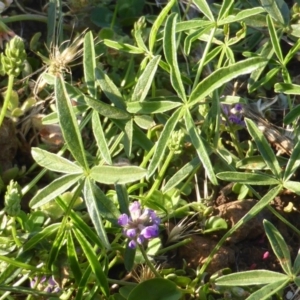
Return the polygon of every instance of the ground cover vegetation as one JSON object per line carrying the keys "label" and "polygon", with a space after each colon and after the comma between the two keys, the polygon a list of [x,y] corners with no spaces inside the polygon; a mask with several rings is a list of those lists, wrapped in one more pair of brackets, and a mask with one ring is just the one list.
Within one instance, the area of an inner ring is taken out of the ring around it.
{"label": "ground cover vegetation", "polygon": [[299,103],[300,3],[296,1],[270,0],[179,1],[111,0],[1,0],[0,5],[0,104],[0,299],[109,299],[113,300],[246,299],[300,299],[299,212],[300,208],[299,157]]}

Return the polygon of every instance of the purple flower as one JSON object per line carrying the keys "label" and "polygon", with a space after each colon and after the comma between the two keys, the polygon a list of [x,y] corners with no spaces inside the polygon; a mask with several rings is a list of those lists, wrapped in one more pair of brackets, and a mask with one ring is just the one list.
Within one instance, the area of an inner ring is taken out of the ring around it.
{"label": "purple flower", "polygon": [[223,104],[221,105],[223,113],[227,116],[229,122],[233,124],[236,124],[241,126],[245,126],[245,123],[243,119],[242,118],[241,113],[243,108],[242,104],[238,103],[233,107],[228,106],[230,105]]}
{"label": "purple flower", "polygon": [[38,290],[50,293],[57,293],[61,290],[60,289],[57,283],[54,279],[53,276],[51,276],[47,279],[48,278],[44,275],[39,281],[39,278],[37,276],[33,278],[30,282],[30,287],[33,288],[37,288]]}
{"label": "purple flower", "polygon": [[143,209],[138,201],[134,201],[134,202],[130,204],[129,209],[130,215],[122,214],[118,219],[118,224],[123,227],[123,234],[130,239],[129,246],[131,248],[136,248],[137,244],[142,244],[148,240],[157,237],[159,234],[159,229],[160,219],[153,210],[147,208]]}

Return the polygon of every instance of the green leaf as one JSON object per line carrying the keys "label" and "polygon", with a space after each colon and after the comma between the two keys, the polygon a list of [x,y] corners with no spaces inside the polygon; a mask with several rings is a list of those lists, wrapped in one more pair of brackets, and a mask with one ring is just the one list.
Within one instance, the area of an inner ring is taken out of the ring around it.
{"label": "green leaf", "polygon": [[164,193],[166,193],[170,190],[175,187],[186,178],[194,171],[198,169],[201,165],[201,162],[198,156],[194,158],[191,161],[186,164],[173,175],[162,189],[163,194]]}
{"label": "green leaf", "polygon": [[205,169],[210,180],[214,185],[218,185],[218,182],[213,169],[209,156],[202,140],[196,129],[195,125],[189,111],[187,109],[185,116],[185,120],[186,128],[188,132],[191,139],[192,143],[195,148],[204,168]]}
{"label": "green leaf", "polygon": [[[76,227],[77,228],[96,245],[101,249],[104,249],[103,245],[98,237],[95,232],[77,213],[72,210],[70,210],[69,217],[71,218],[72,222]],[[66,213],[68,209],[68,208],[66,204],[59,196],[55,200]]]}
{"label": "green leaf", "polygon": [[167,19],[164,32],[164,37],[163,44],[164,52],[166,60],[170,67],[170,71],[171,83],[177,94],[185,103],[186,99],[186,96],[178,64],[177,55],[176,35],[175,32],[176,25],[177,15],[176,13],[172,13]]}
{"label": "green leaf", "polygon": [[55,234],[58,230],[61,224],[62,223],[57,223],[59,224],[51,224],[44,228],[39,232],[37,233],[28,240],[23,247],[24,251],[23,249],[24,252],[34,247],[40,242],[47,240],[48,237]]}
{"label": "green leaf", "polygon": [[285,188],[290,191],[294,192],[295,194],[300,195],[300,182],[296,181],[285,181],[283,184],[284,188]]}
{"label": "green leaf", "polygon": [[84,41],[83,62],[84,74],[85,82],[87,86],[88,91],[91,97],[96,97],[97,94],[96,89],[96,82],[95,75],[96,61],[95,48],[93,36],[91,31],[90,31],[85,34]]}
{"label": "green leaf", "polygon": [[32,151],[31,152],[34,159],[39,165],[49,170],[56,172],[64,173],[69,174],[79,174],[83,173],[83,171],[81,167],[66,159],[56,154],[40,149],[41,148],[32,147]]}
{"label": "green leaf", "polygon": [[119,90],[113,82],[100,68],[96,68],[95,70],[95,74],[97,82],[97,83],[110,101],[118,108],[125,110],[126,109],[126,105],[124,100]]}
{"label": "green leaf", "polygon": [[263,174],[249,173],[233,172],[229,171],[227,172],[221,172],[216,175],[219,179],[227,181],[231,181],[241,183],[253,185],[276,185],[280,184],[280,181],[279,181],[275,178],[271,176]]}
{"label": "green leaf", "polygon": [[35,267],[30,264],[24,263],[15,259],[16,258],[8,258],[10,257],[0,255],[0,261],[3,261],[11,265],[25,270],[29,270],[35,272],[40,272],[40,268]]}
{"label": "green leaf", "polygon": [[208,26],[210,27],[214,26],[214,22],[213,22],[206,20],[198,20],[195,19],[186,21],[180,22],[179,21],[176,25],[176,33],[184,31],[188,31],[192,29],[197,29],[204,28]]}
{"label": "green leaf", "polygon": [[293,267],[293,272],[294,276],[298,276],[298,275],[300,271],[300,250],[299,248],[297,255],[297,256],[294,262]]}
{"label": "green leaf", "polygon": [[88,260],[93,272],[94,272],[95,276],[95,278],[103,294],[107,297],[109,296],[109,288],[107,280],[107,275],[103,272],[102,267],[97,257],[94,252],[93,247],[86,239],[82,233],[77,229],[73,227],[73,231],[85,255]]}
{"label": "green leaf", "polygon": [[127,157],[130,157],[131,155],[133,140],[133,119],[131,119],[127,121],[125,125],[124,136],[124,149]]}
{"label": "green leaf", "polygon": [[279,291],[282,291],[286,285],[287,286],[289,283],[290,279],[288,277],[285,279],[283,279],[276,282],[271,283],[263,287],[257,291],[251,294],[247,299],[248,300],[256,300],[258,299],[263,300],[267,300],[273,297],[270,297],[275,294]]}
{"label": "green leaf", "polygon": [[156,43],[156,39],[158,30],[163,23],[167,15],[173,6],[176,2],[176,0],[170,0],[164,7],[156,18],[151,28],[149,36],[149,52],[152,53],[153,51],[154,46]]}
{"label": "green leaf", "polygon": [[[88,212],[91,219],[95,227],[97,233],[103,243],[107,249],[111,249],[107,236],[102,220],[100,211],[105,215],[107,215],[108,219],[111,219],[115,221],[115,219],[113,215],[114,211],[114,204],[108,199],[106,197],[100,189],[90,180],[86,178],[84,186],[84,196]],[[100,205],[101,202],[101,207]]]}
{"label": "green leaf", "polygon": [[294,122],[300,115],[300,105],[296,105],[298,106],[295,106],[292,110],[288,112],[286,116],[284,118],[284,123],[286,124],[290,124]]}
{"label": "green leaf", "polygon": [[169,101],[146,101],[142,102],[129,102],[127,106],[128,113],[129,112],[135,114],[135,113],[142,114],[153,114],[165,112],[176,108],[177,107],[182,105],[183,104],[179,102]]}
{"label": "green leaf", "polygon": [[29,204],[29,206],[33,209],[35,209],[47,203],[56,197],[60,195],[73,185],[77,183],[82,177],[82,175],[74,174],[67,174],[67,175],[60,177],[53,181],[48,185],[37,193],[31,200]]}
{"label": "green leaf", "polygon": [[103,130],[98,113],[95,111],[93,111],[92,118],[92,124],[93,132],[95,139],[97,145],[102,157],[106,163],[111,165],[113,163],[112,162],[108,146],[106,140]]}
{"label": "green leaf", "polygon": [[260,153],[268,166],[277,179],[279,179],[282,177],[281,173],[281,169],[279,164],[273,151],[263,134],[257,127],[253,121],[249,119],[246,118],[245,120],[247,128],[250,134],[254,140],[257,146]]}
{"label": "green leaf", "polygon": [[78,163],[86,170],[90,169],[89,168],[86,158],[80,131],[79,129],[78,122],[76,118],[72,108],[71,101],[67,93],[62,76],[57,76],[55,83],[55,94],[57,105],[58,115],[62,133],[69,150]]}
{"label": "green leaf", "polygon": [[260,0],[260,2],[262,6],[270,15],[276,22],[280,23],[285,27],[289,26],[290,20],[290,11],[287,4],[282,0]]}
{"label": "green leaf", "polygon": [[219,26],[230,23],[243,21],[247,18],[249,18],[262,13],[265,10],[261,7],[253,7],[255,8],[245,9],[244,9],[239,12],[234,16],[235,15],[230,15],[227,17],[223,19],[218,21],[218,26]]}
{"label": "green leaf", "polygon": [[155,171],[158,166],[158,165],[162,160],[164,157],[164,153],[168,143],[170,137],[178,121],[181,117],[182,113],[181,109],[177,109],[171,116],[166,123],[162,132],[157,142],[155,151],[150,163],[148,167],[148,173],[147,177],[149,178]]}
{"label": "green leaf", "polygon": [[285,170],[283,178],[284,181],[287,181],[293,176],[300,165],[300,142],[299,140],[294,148]]}
{"label": "green leaf", "polygon": [[137,126],[143,129],[148,130],[152,128],[156,124],[152,116],[146,115],[135,115],[133,121],[134,119],[135,124],[137,124]]}
{"label": "green leaf", "polygon": [[147,171],[141,167],[131,166],[115,167],[117,166],[96,166],[91,169],[90,175],[95,181],[106,184],[123,184],[133,182],[140,180],[146,176],[147,172]]}
{"label": "green leaf", "polygon": [[296,95],[300,95],[300,85],[288,83],[277,83],[273,86],[275,87],[275,92],[278,93],[282,93]]}
{"label": "green leaf", "polygon": [[278,259],[281,266],[285,273],[290,276],[293,274],[292,269],[291,258],[289,249],[283,237],[282,236],[273,224],[266,220],[264,220],[263,223],[265,231],[274,253]]}
{"label": "green leaf", "polygon": [[82,276],[82,274],[78,259],[76,250],[74,244],[71,231],[69,232],[67,236],[67,252],[69,265],[71,269],[77,285],[79,284]]}
{"label": "green leaf", "polygon": [[207,77],[200,82],[192,92],[189,101],[190,106],[194,105],[198,102],[201,101],[212,92],[224,84],[233,79],[241,75],[250,73],[256,69],[260,67],[265,66],[267,62],[264,58],[250,58],[225,67],[221,68],[215,71]]}
{"label": "green leaf", "polygon": [[127,241],[125,250],[124,255],[124,264],[127,271],[130,272],[134,266],[134,262],[136,253],[136,249],[137,248],[133,249],[128,246],[129,242],[130,241]]}
{"label": "green leaf", "polygon": [[205,0],[194,0],[193,2],[204,15],[211,21],[215,21],[213,14],[207,1]]}
{"label": "green leaf", "polygon": [[280,42],[278,38],[274,23],[272,19],[268,14],[266,18],[267,22],[268,28],[270,35],[272,45],[276,55],[281,64],[283,64],[283,57],[281,49]]}
{"label": "green leaf", "polygon": [[158,55],[152,58],[147,65],[143,72],[139,77],[134,89],[131,99],[131,101],[138,101],[142,102],[145,99],[152,84],[153,79],[156,73],[157,68],[161,57]]}
{"label": "green leaf", "polygon": [[133,46],[129,44],[118,42],[106,39],[103,40],[104,44],[109,47],[117,50],[132,54],[143,54],[144,52],[144,50],[140,48]]}
{"label": "green leaf", "polygon": [[228,16],[228,15],[232,9],[234,2],[233,0],[225,0],[221,2],[223,3],[222,4],[221,7],[219,11],[217,22],[218,26],[220,26],[219,23],[219,21],[223,19]]}
{"label": "green leaf", "polygon": [[275,283],[279,281],[287,279],[287,275],[280,273],[267,270],[251,270],[249,271],[239,272],[226,275],[220,277],[216,279],[215,283],[219,286],[241,286],[262,285],[271,283]]}
{"label": "green leaf", "polygon": [[141,294],[143,299],[144,300],[152,300],[156,299],[171,300],[179,300],[182,296],[182,292],[177,288],[176,284],[166,279],[160,278],[152,278],[154,279],[147,280],[140,283],[132,290],[127,299],[130,300],[141,300]]}
{"label": "green leaf", "polygon": [[103,102],[99,100],[94,99],[87,96],[85,98],[85,102],[91,107],[95,110],[100,114],[108,118],[115,119],[127,120],[131,118],[131,115],[129,114],[124,110],[110,105]]}
{"label": "green leaf", "polygon": [[[244,158],[236,163],[236,168],[238,169],[257,170],[269,170],[269,168],[262,157],[262,156],[258,155],[260,156],[253,156]],[[286,158],[281,157],[277,157],[281,167],[284,166],[286,166],[287,160]]]}

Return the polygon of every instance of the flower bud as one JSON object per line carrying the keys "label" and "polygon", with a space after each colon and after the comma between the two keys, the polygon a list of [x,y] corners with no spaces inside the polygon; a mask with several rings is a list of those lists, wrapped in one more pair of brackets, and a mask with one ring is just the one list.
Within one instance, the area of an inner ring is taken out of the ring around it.
{"label": "flower bud", "polygon": [[15,182],[12,180],[11,180],[6,192],[5,197],[5,210],[7,214],[13,217],[18,215],[21,209],[20,203],[21,201],[22,196],[20,187],[17,182]]}
{"label": "flower bud", "polygon": [[1,61],[2,67],[4,72],[8,75],[18,76],[23,69],[25,65],[24,63],[26,59],[26,53],[23,40],[20,37],[16,36],[10,40],[6,45],[5,54],[1,54]]}

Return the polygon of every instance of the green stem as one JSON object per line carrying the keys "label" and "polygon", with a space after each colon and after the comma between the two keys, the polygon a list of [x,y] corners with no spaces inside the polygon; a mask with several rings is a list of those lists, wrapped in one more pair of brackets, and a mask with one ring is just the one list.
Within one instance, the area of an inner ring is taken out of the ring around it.
{"label": "green stem", "polygon": [[15,217],[11,217],[12,222],[11,227],[12,225],[11,230],[12,236],[17,246],[20,247],[22,246],[22,244],[19,239],[17,235],[16,226],[16,221]]}
{"label": "green stem", "polygon": [[159,173],[156,179],[147,195],[148,200],[149,199],[155,190],[158,189],[159,186],[164,178],[164,175],[173,157],[174,153],[174,151],[170,151]]}
{"label": "green stem", "polygon": [[14,79],[14,75],[9,75],[8,80],[8,84],[7,89],[5,95],[5,97],[2,109],[1,108],[0,121],[0,128],[2,124],[5,117],[6,112],[9,104],[13,87]]}
{"label": "green stem", "polygon": [[170,246],[164,248],[157,251],[157,255],[161,255],[171,250],[173,250],[177,248],[185,245],[191,242],[192,240],[192,238],[187,238],[177,243]]}
{"label": "green stem", "polygon": [[203,69],[206,59],[208,52],[212,43],[213,38],[215,34],[216,28],[215,26],[211,31],[211,33],[208,40],[205,48],[201,59],[200,62],[197,72],[194,82],[192,90],[194,90],[197,85],[199,82],[200,76],[202,73]]}
{"label": "green stem", "polygon": [[153,265],[151,261],[149,259],[146,252],[145,251],[145,250],[142,245],[139,245],[139,248],[142,254],[147,265],[151,270],[156,277],[161,277],[161,276]]}

